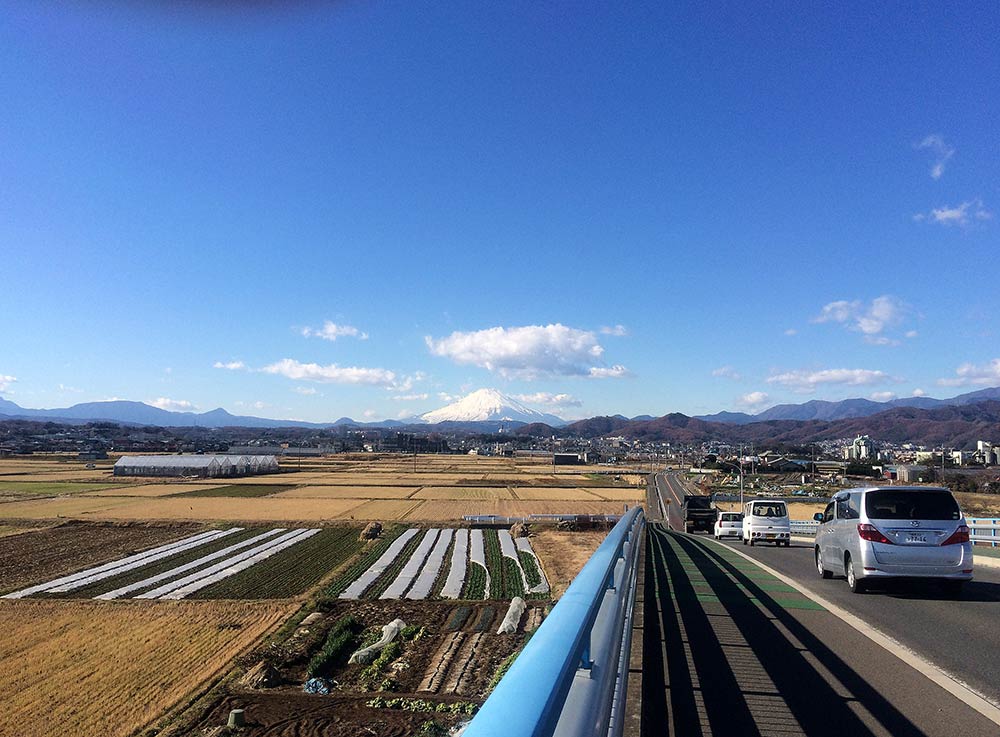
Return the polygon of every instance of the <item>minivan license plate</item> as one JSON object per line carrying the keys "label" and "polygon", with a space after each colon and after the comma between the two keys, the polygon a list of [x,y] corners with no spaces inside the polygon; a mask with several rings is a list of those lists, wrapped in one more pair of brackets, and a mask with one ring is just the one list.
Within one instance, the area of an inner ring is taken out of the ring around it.
{"label": "minivan license plate", "polygon": [[906,540],[907,543],[926,543],[926,535],[918,533],[907,533]]}

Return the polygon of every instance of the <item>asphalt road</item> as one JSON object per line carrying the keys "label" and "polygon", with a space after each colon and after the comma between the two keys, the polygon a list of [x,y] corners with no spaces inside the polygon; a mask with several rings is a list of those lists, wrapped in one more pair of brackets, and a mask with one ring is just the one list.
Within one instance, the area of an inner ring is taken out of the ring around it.
{"label": "asphalt road", "polygon": [[[645,579],[641,592],[641,696],[639,736],[669,737],[751,735],[782,737],[950,737],[957,735],[1000,735],[1000,727],[892,654],[875,644],[840,617],[708,536],[674,532],[657,523],[650,524],[645,555]],[[911,613],[967,604],[936,599],[869,595],[861,597],[874,613],[891,608],[898,602],[928,604],[907,609]],[[777,569],[810,552],[807,547],[793,548],[753,548],[754,557]],[[843,594],[832,589],[822,594],[842,604]],[[970,601],[974,608],[993,609],[995,602]],[[852,610],[869,619],[868,609]],[[824,582],[847,588],[842,581]]]}
{"label": "asphalt road", "polygon": [[[958,600],[950,598],[932,584],[920,582],[886,582],[861,595],[851,593],[842,577],[824,581],[815,571],[812,544],[795,540],[789,548],[766,546],[745,547],[738,541],[724,541],[721,545],[734,547],[859,618],[996,704],[1000,701],[1000,569],[979,567]],[[849,672],[864,673],[867,667],[857,659],[884,663],[885,672],[893,672],[896,683],[905,675],[908,683],[916,672],[859,634],[846,634],[842,621],[832,624],[833,615],[825,612],[823,617],[796,614],[811,633],[838,654]],[[702,568],[714,570],[706,561],[712,562],[712,549],[726,551],[708,535],[671,534],[668,545],[662,534],[655,546],[660,557],[669,561],[673,551],[689,558],[684,568],[676,564],[657,566],[655,556],[646,558],[652,583],[662,581],[662,588],[673,592],[677,624],[683,623],[683,598],[677,599],[677,578],[685,571],[692,571],[690,557],[694,553]],[[656,474],[650,487],[650,509],[658,494],[665,502],[667,524],[674,530],[684,530],[679,512],[685,489],[674,473]],[[903,731],[935,735],[942,726],[926,713]],[[940,698],[939,689],[921,676],[914,681],[918,700]],[[886,689],[889,685],[875,669],[872,684],[877,689]],[[917,709],[917,702],[905,690],[898,697]],[[690,659],[698,660],[689,640],[684,645]],[[1000,734],[1000,727],[991,724],[982,734]],[[704,705],[697,706],[702,716],[701,732],[706,733]],[[869,727],[882,720],[868,718]],[[707,557],[701,555],[702,549],[710,553]],[[664,601],[659,602],[662,617]],[[688,539],[698,546],[682,542]],[[742,590],[746,582],[737,582]]]}
{"label": "asphalt road", "polygon": [[957,600],[949,599],[932,584],[917,582],[885,582],[866,594],[852,594],[842,576],[827,581],[820,578],[814,566],[813,548],[810,543],[793,541],[790,548],[766,546],[745,547],[738,542],[726,541],[726,545],[736,546],[749,555],[865,621],[996,703],[1000,703],[1000,569],[982,567],[975,569],[974,577]]}

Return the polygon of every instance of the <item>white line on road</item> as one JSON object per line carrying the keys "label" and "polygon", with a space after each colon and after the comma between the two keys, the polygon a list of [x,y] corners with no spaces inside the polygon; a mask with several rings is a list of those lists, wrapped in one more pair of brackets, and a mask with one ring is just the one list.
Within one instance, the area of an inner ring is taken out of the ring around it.
{"label": "white line on road", "polygon": [[964,703],[994,723],[1000,725],[1000,707],[959,679],[943,670],[896,640],[875,628],[859,617],[845,610],[822,597],[791,578],[764,564],[735,547],[709,540],[712,545],[719,545],[738,554],[823,607],[857,631],[925,676]]}

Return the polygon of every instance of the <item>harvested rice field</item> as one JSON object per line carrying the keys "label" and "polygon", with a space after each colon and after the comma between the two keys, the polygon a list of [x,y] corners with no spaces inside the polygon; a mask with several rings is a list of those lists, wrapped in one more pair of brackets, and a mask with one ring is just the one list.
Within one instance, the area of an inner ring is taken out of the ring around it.
{"label": "harvested rice field", "polygon": [[517,487],[513,490],[514,497],[521,500],[548,501],[583,500],[595,501],[601,499],[600,492],[570,487],[565,488]]}
{"label": "harvested rice field", "polygon": [[0,723],[2,737],[47,737],[55,732],[69,737],[99,735],[126,737],[150,725],[202,684],[220,674],[238,656],[292,612],[288,603],[256,602],[173,602],[168,605],[127,602],[109,606],[101,602],[0,601],[0,662],[17,664],[16,668],[0,668],[0,693],[4,693],[4,718]]}
{"label": "harvested rice field", "polygon": [[404,499],[413,496],[419,487],[413,486],[303,486],[276,493],[274,498],[313,498],[336,499]]}
{"label": "harvested rice field", "polygon": [[411,516],[424,502],[420,500],[409,500],[375,499],[377,500],[363,502],[358,506],[351,509],[349,517],[358,520],[400,520]]}
{"label": "harvested rice field", "polygon": [[460,501],[438,500],[427,500],[405,518],[414,521],[420,520],[429,521],[461,520],[465,515],[491,515],[515,517],[525,517],[535,514],[608,515],[622,514],[624,503],[598,500],[562,501],[511,500],[466,500]]}
{"label": "harvested rice field", "polygon": [[218,488],[220,484],[216,482],[187,482],[183,483],[156,483],[137,486],[119,485],[104,487],[99,491],[87,492],[85,495],[99,497],[110,496],[147,497],[170,496],[175,494],[189,492],[197,490]]}
{"label": "harvested rice field", "polygon": [[514,498],[509,488],[505,486],[477,486],[473,487],[453,486],[428,486],[422,488],[413,495],[415,499],[438,500],[510,500]]}

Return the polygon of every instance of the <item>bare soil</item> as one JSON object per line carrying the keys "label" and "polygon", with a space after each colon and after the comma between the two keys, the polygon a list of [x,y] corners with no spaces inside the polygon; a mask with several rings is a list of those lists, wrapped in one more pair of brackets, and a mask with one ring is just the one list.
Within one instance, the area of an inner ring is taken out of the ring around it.
{"label": "bare soil", "polygon": [[202,526],[195,524],[179,524],[167,525],[70,522],[59,526],[0,537],[0,593],[15,590],[46,581],[90,566],[97,565],[192,534]]}
{"label": "bare soil", "polygon": [[[242,668],[267,658],[281,674],[281,681],[275,688],[254,690],[241,686],[236,678],[229,679],[200,708],[199,714],[189,714],[174,724],[169,734],[201,737],[211,733],[212,728],[225,724],[231,709],[244,708],[247,718],[246,737],[309,737],[335,734],[341,737],[413,735],[425,722],[432,720],[447,727],[455,724],[463,718],[439,713],[419,713],[366,706],[375,696],[412,698],[447,703],[458,701],[483,702],[489,685],[503,661],[522,646],[526,638],[524,623],[538,623],[544,602],[532,602],[522,621],[522,631],[512,635],[494,634],[510,602],[500,601],[338,601],[327,602],[324,620],[309,628],[302,627],[281,647],[266,646],[237,659]],[[385,673],[395,673],[396,685],[392,692],[365,691],[358,680],[364,666],[341,663],[330,673],[331,695],[303,694],[307,663],[334,622],[349,613],[366,628],[378,628],[399,617],[408,625],[424,627],[426,633],[404,645],[403,655]]]}

